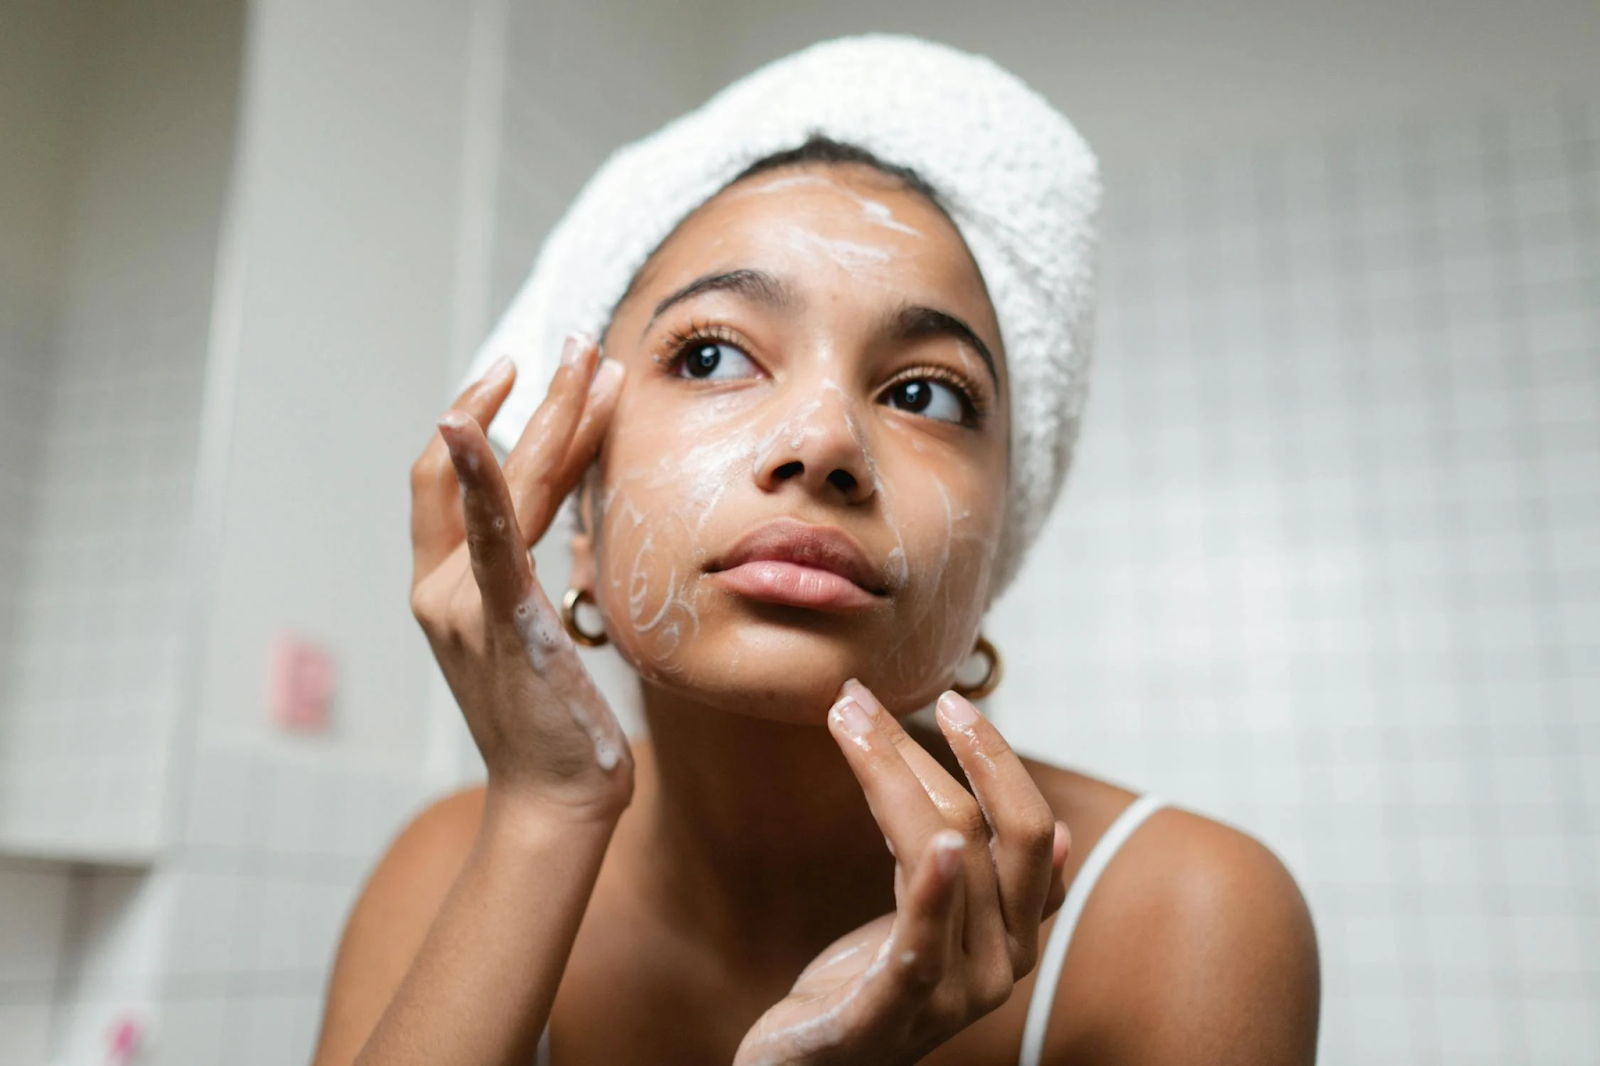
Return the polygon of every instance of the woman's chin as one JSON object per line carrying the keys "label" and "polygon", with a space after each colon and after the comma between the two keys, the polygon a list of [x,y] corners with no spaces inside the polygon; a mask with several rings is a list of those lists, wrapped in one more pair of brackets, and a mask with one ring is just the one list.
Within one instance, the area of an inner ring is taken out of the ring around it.
{"label": "woman's chin", "polygon": [[683,656],[668,664],[642,664],[637,670],[647,686],[656,688],[674,700],[762,719],[800,725],[822,725],[845,680],[855,674],[846,665],[811,661],[802,666],[792,663],[731,663],[725,659],[702,660],[697,656]]}
{"label": "woman's chin", "polygon": [[669,662],[636,661],[625,649],[624,655],[646,683],[673,698],[737,714],[792,724],[822,726],[846,679],[855,678],[867,685],[884,705],[897,715],[929,705],[945,687],[925,680],[913,687],[882,676],[882,663],[858,647],[830,641],[785,642],[782,648],[731,646],[703,637],[677,649]]}

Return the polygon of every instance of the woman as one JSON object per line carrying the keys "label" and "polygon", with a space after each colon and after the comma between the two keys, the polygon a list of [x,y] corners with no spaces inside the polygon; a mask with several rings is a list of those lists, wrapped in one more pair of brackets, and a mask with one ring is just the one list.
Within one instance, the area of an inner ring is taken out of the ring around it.
{"label": "woman", "polygon": [[[438,802],[401,834],[363,892],[340,946],[317,1058],[319,1064],[682,1063],[1290,1063],[1314,1058],[1318,987],[1314,934],[1300,894],[1275,857],[1242,834],[1091,778],[1017,757],[974,704],[949,688],[975,646],[999,666],[979,632],[984,609],[1013,574],[1058,489],[1074,431],[1087,347],[1094,162],[1061,116],[988,62],[911,39],[873,37],[822,45],[765,69],[606,165],[555,233],[493,345],[516,346],[588,313],[601,343],[570,338],[536,412],[512,361],[499,361],[456,400],[413,472],[414,606],[489,768],[487,785]],[[572,640],[612,642],[638,674],[650,739],[628,742],[576,656]],[[527,556],[570,494],[576,502],[573,583],[555,609]],[[933,702],[937,730],[898,719]],[[514,445],[500,464],[482,427]]]}

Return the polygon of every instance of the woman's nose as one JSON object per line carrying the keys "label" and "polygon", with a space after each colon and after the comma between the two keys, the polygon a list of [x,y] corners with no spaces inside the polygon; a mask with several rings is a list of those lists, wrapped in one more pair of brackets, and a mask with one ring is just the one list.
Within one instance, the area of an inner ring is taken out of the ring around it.
{"label": "woman's nose", "polygon": [[791,482],[821,497],[855,505],[871,497],[875,489],[875,476],[863,426],[857,417],[854,399],[835,383],[828,381],[792,393],[757,453],[754,473],[760,489],[776,493]]}

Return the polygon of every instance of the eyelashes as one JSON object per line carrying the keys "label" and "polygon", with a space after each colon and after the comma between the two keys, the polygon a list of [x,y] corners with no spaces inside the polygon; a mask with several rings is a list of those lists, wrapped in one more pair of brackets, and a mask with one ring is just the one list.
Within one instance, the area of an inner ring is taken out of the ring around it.
{"label": "eyelashes", "polygon": [[668,334],[663,343],[661,352],[653,356],[654,361],[661,365],[670,373],[675,373],[681,369],[687,356],[696,348],[712,343],[728,345],[746,353],[751,345],[735,331],[722,325],[702,324],[692,321],[685,327],[675,329]]}
{"label": "eyelashes", "polygon": [[918,365],[901,370],[883,386],[882,393],[888,393],[911,382],[931,381],[945,386],[955,393],[961,405],[963,413],[961,423],[965,425],[978,426],[984,423],[990,415],[989,405],[982,391],[976,388],[966,375],[944,366],[936,365]]}
{"label": "eyelashes", "polygon": [[[965,373],[950,367],[936,364],[919,364],[898,370],[878,391],[879,400],[911,382],[933,382],[950,390],[959,402],[962,413],[959,424],[972,428],[981,427],[992,414],[992,401]],[[738,332],[724,325],[691,320],[687,325],[673,329],[665,337],[659,350],[651,357],[667,374],[687,380],[719,380],[698,375],[692,376],[683,374],[686,362],[691,355],[710,344],[731,346],[748,360],[751,344]],[[933,419],[947,422],[955,420]]]}

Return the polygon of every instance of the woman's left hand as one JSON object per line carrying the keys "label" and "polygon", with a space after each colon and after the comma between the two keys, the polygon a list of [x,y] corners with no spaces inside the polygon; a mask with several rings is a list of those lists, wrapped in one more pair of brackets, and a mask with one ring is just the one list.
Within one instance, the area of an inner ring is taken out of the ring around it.
{"label": "woman's left hand", "polygon": [[840,938],[803,971],[789,995],[765,1013],[742,1041],[734,1066],[804,1066],[913,1063],[981,1016],[1006,1002],[1016,981],[1036,965],[1040,923],[1060,906],[1069,836],[1010,746],[969,701],[948,692],[938,702],[938,721],[973,789],[970,795],[911,737],[862,684],[850,680],[829,715],[829,727],[844,752],[896,859],[896,910]]}

